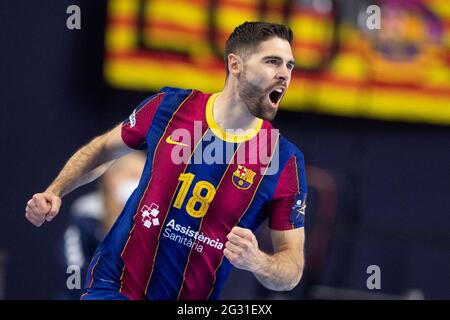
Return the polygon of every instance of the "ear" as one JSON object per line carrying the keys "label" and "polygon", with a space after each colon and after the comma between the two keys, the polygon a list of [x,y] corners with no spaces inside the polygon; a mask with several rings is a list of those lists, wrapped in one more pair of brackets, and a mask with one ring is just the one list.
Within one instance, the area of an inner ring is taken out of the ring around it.
{"label": "ear", "polygon": [[228,56],[228,63],[229,73],[233,75],[238,76],[242,70],[243,61],[242,60],[239,56],[233,53],[230,53]]}

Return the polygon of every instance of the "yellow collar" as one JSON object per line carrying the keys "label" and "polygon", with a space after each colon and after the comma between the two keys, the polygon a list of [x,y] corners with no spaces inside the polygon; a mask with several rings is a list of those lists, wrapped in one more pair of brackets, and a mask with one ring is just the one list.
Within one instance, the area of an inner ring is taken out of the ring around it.
{"label": "yellow collar", "polygon": [[216,98],[220,93],[216,93],[211,95],[207,102],[206,109],[206,117],[207,123],[209,127],[216,136],[223,140],[227,142],[235,143],[239,143],[247,141],[257,135],[261,128],[263,123],[263,119],[258,119],[257,125],[251,130],[249,134],[241,135],[230,133],[223,130],[217,123],[214,118],[213,111],[214,102]]}

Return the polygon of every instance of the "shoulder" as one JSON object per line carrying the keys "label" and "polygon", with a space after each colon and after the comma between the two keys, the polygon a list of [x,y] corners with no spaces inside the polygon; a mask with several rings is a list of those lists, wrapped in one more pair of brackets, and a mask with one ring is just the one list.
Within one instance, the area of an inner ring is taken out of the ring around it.
{"label": "shoulder", "polygon": [[280,157],[286,160],[294,156],[298,158],[303,159],[304,157],[302,151],[298,147],[298,146],[293,143],[282,135],[279,129],[275,127],[270,121],[264,120],[262,127],[262,129],[266,131],[268,136],[270,135],[273,139],[278,135],[278,140],[277,147]]}
{"label": "shoulder", "polygon": [[181,95],[185,94],[186,95],[190,94],[194,91],[197,91],[194,89],[188,89],[173,87],[166,86],[160,89],[160,93],[164,93],[167,95]]}
{"label": "shoulder", "polygon": [[154,114],[158,110],[169,111],[173,112],[175,107],[188,100],[192,101],[193,100],[195,101],[207,99],[209,95],[195,89],[185,89],[173,87],[163,87],[157,92],[149,96],[142,101],[135,109],[132,115],[129,120],[124,121],[133,123],[133,118],[142,113],[144,114],[147,113]]}
{"label": "shoulder", "polygon": [[205,96],[209,96],[209,94],[208,94],[196,89],[186,89],[182,88],[170,87],[167,86],[162,88],[161,89],[159,93],[164,95],[165,97],[178,96],[186,96],[184,97],[194,96],[198,97]]}
{"label": "shoulder", "polygon": [[161,95],[161,104],[168,107],[175,105],[179,105],[189,100],[190,102],[195,103],[203,103],[208,99],[211,94],[205,93],[199,90],[195,89],[187,89],[172,87],[162,87],[158,94]]}
{"label": "shoulder", "polygon": [[194,95],[200,95],[204,93],[194,89],[186,89],[171,87],[163,87],[157,92],[152,94],[143,100],[137,107],[135,111],[138,112],[144,107],[151,105],[158,106],[163,102],[168,100],[175,99],[182,97],[188,97]]}
{"label": "shoulder", "polygon": [[298,161],[304,162],[304,155],[302,151],[293,143],[284,137],[280,135],[279,142],[280,157],[281,157],[287,160],[294,158]]}

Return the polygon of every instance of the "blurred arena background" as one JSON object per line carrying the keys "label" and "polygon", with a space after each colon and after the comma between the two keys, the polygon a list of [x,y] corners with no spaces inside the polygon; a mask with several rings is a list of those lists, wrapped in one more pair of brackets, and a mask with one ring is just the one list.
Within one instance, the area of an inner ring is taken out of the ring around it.
{"label": "blurred arena background", "polygon": [[[67,275],[57,268],[56,252],[69,219],[69,206],[78,197],[94,188],[93,183],[64,198],[61,214],[52,223],[36,229],[24,217],[24,208],[30,196],[45,189],[75,149],[128,116],[139,102],[163,86],[195,88],[210,92],[221,90],[224,79],[222,51],[227,36],[235,26],[247,20],[266,20],[290,24],[295,34],[294,53],[297,63],[290,89],[275,122],[283,134],[296,143],[305,154],[309,189],[309,204],[306,215],[306,267],[301,284],[289,294],[266,291],[249,272],[233,271],[222,299],[360,299],[450,299],[450,7],[447,0],[376,1],[338,0],[110,0],[12,1],[0,0],[0,82],[2,133],[0,241],[0,299],[54,299],[65,284]],[[369,265],[378,265],[381,271],[381,290],[367,290],[367,271]],[[370,15],[365,10],[371,5],[381,6],[381,30],[368,30],[366,23]],[[66,26],[69,5],[77,5],[81,10],[81,30],[69,30]],[[261,246],[269,248],[265,226],[259,232]]]}

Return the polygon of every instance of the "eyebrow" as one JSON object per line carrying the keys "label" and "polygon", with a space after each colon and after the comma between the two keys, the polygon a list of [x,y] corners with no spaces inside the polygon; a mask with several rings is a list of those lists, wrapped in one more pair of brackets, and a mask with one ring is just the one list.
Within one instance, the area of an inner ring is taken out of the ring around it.
{"label": "eyebrow", "polygon": [[[282,60],[282,58],[278,56],[266,56],[262,58],[264,59],[263,60],[269,59]],[[295,67],[295,61],[293,60],[289,60],[288,63],[293,64]]]}

